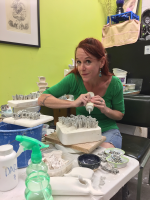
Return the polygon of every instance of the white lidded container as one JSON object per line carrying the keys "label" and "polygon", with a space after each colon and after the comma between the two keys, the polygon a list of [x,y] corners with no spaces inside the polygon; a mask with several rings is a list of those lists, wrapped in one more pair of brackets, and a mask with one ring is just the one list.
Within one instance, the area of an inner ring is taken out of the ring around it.
{"label": "white lidded container", "polygon": [[117,68],[113,68],[113,71],[114,75],[120,79],[123,85],[127,83],[126,82],[127,71]]}
{"label": "white lidded container", "polygon": [[[90,103],[87,103],[85,107],[86,107],[86,109],[89,113],[89,114],[93,111],[94,107],[94,104],[92,102],[88,102]],[[94,97],[94,93],[92,92],[87,92],[90,94],[91,98]]]}
{"label": "white lidded container", "polygon": [[8,144],[6,145],[1,145],[0,148],[0,191],[8,191],[16,187],[18,183],[18,177],[17,162],[17,158],[16,153],[13,149],[13,146]]}

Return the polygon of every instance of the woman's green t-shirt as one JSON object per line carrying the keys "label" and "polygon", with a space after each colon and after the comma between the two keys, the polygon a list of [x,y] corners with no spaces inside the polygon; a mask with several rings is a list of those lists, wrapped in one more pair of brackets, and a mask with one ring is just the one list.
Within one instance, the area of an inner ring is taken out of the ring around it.
{"label": "woman's green t-shirt", "polygon": [[[62,79],[60,82],[44,91],[43,93],[46,94],[51,94],[55,97],[58,98],[66,94],[74,95],[74,99],[76,99],[82,94],[84,94],[91,91],[87,91],[83,83],[81,76],[71,73]],[[105,100],[106,106],[114,110],[118,110],[124,114],[125,110],[124,105],[123,90],[123,86],[119,78],[115,76],[112,76],[112,79],[109,85],[105,94],[102,98]],[[93,111],[90,113],[91,117],[96,118],[100,127],[101,127],[102,131],[103,132],[107,131],[111,129],[118,129],[117,125],[115,121],[115,120],[109,118],[105,115],[97,108],[95,107]],[[89,116],[89,114],[86,110],[84,106],[82,107],[77,107],[76,110],[76,114],[78,115],[82,115]]]}

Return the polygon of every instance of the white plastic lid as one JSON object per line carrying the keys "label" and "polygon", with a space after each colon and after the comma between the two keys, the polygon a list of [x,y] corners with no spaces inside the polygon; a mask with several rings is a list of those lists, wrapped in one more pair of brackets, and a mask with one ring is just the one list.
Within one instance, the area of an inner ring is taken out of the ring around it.
{"label": "white plastic lid", "polygon": [[115,71],[119,73],[122,72],[120,73],[125,72],[127,73],[127,71],[117,68],[113,68],[113,71]]}
{"label": "white plastic lid", "polygon": [[13,146],[9,144],[5,145],[0,146],[0,156],[5,156],[11,154],[13,151]]}
{"label": "white plastic lid", "polygon": [[116,77],[121,78],[126,78],[126,76],[120,75],[116,75]]}
{"label": "white plastic lid", "polygon": [[93,96],[94,98],[94,93],[92,92],[88,92],[92,98]]}
{"label": "white plastic lid", "polygon": [[124,84],[127,86],[134,86],[136,84],[127,83],[129,84]]}

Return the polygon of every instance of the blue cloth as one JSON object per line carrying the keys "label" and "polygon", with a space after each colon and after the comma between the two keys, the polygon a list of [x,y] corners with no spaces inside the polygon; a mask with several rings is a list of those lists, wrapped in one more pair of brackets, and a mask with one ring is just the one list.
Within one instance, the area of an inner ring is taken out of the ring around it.
{"label": "blue cloth", "polygon": [[101,134],[106,137],[106,138],[105,142],[110,143],[116,147],[114,148],[118,148],[121,149],[122,145],[122,137],[119,130],[117,129],[113,129],[106,131]]}

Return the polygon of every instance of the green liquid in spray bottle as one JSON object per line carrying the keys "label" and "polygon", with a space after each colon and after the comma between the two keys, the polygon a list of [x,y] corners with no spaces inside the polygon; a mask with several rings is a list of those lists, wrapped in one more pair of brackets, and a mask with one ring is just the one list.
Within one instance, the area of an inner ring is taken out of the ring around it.
{"label": "green liquid in spray bottle", "polygon": [[[50,178],[48,174],[47,175],[48,168],[46,164],[42,161],[42,154],[40,150],[41,148],[45,148],[49,146],[50,145],[46,145],[39,141],[33,138],[28,137],[26,136],[22,136],[18,135],[17,137],[16,135],[16,140],[21,142],[21,144],[24,148],[24,150],[32,150],[31,159],[31,164],[27,167],[26,171],[27,177],[25,181],[26,188],[25,191],[25,196],[26,200],[53,200],[51,187],[50,184]],[[40,144],[41,146],[41,147],[39,146]]]}

